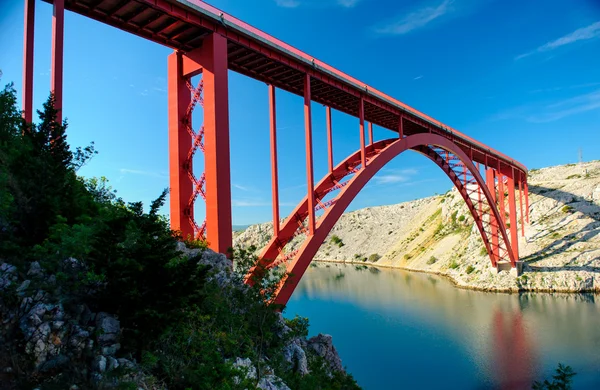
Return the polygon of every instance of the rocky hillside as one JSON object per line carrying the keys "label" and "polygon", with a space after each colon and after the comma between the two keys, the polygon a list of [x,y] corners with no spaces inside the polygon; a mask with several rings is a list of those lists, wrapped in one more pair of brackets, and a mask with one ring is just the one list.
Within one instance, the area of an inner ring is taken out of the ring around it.
{"label": "rocky hillside", "polygon": [[[520,258],[525,262],[523,274],[517,278],[505,272],[496,273],[491,266],[479,234],[462,199],[456,190],[450,190],[447,194],[389,206],[371,207],[344,214],[340,219],[316,255],[314,260],[364,263],[447,275],[461,287],[502,291],[530,290],[535,291],[600,291],[600,160],[588,163],[574,164],[531,170],[529,179],[531,224],[525,226],[525,237],[519,236]],[[243,246],[254,245],[259,248],[264,247],[271,235],[271,223],[252,226],[235,236],[235,244]],[[297,247],[304,238],[298,235],[290,246]],[[520,223],[516,228],[521,232]]]}

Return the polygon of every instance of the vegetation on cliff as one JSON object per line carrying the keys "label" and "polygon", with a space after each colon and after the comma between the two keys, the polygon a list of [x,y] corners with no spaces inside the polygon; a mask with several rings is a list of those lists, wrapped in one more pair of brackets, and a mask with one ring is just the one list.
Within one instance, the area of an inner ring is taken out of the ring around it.
{"label": "vegetation on cliff", "polygon": [[67,122],[57,123],[53,97],[49,98],[40,112],[38,124],[25,124],[17,107],[15,89],[10,85],[0,92],[0,266],[0,388],[116,388],[227,389],[265,387],[304,389],[350,389],[358,387],[352,378],[344,372],[329,339],[307,339],[307,319],[285,320],[266,300],[277,284],[279,275],[269,275],[253,287],[244,286],[241,279],[255,258],[247,251],[235,251],[235,270],[226,258],[209,250],[200,242],[188,242],[188,247],[181,244],[179,236],[170,230],[167,219],[158,213],[167,195],[166,189],[145,211],[141,202],[127,203],[117,196],[105,179],[84,179],[75,173],[96,154],[93,144],[72,150],[67,141]]}

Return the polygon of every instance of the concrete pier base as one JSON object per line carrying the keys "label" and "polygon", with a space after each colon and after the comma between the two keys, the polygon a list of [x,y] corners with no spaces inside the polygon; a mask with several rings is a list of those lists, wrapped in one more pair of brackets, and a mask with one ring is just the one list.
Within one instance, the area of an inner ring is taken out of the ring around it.
{"label": "concrete pier base", "polygon": [[514,269],[511,265],[510,262],[504,261],[502,261],[497,263],[497,267],[495,267],[496,272],[498,273],[502,271],[508,271],[510,275],[512,275],[515,277],[521,276],[523,268],[523,263],[522,261],[518,261],[516,262],[516,266]]}

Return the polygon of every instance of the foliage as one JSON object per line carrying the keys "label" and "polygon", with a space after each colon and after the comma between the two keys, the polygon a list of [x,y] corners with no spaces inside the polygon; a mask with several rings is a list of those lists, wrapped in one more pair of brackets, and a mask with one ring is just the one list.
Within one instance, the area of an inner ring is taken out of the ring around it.
{"label": "foliage", "polygon": [[570,175],[566,178],[567,180],[572,179],[580,178],[583,177],[579,174],[572,174],[574,175]]}
{"label": "foliage", "polygon": [[465,221],[466,217],[464,215],[460,215],[458,218],[458,221],[461,222]]}
{"label": "foliage", "polygon": [[559,363],[556,373],[553,377],[552,383],[547,379],[542,382],[537,381],[532,385],[533,390],[566,390],[571,389],[572,382],[573,378],[576,374],[570,366]]}
{"label": "foliage", "polygon": [[376,262],[382,257],[379,254],[375,253],[374,253],[369,256],[368,261],[372,262]]}
{"label": "foliage", "polygon": [[475,269],[475,267],[471,265],[469,265],[466,269],[466,273],[469,274],[471,274]]}
{"label": "foliage", "polygon": [[566,205],[562,207],[561,211],[564,213],[569,213],[573,211],[573,207],[569,205]]}
{"label": "foliage", "polygon": [[344,244],[341,238],[336,235],[332,235],[331,240],[331,242],[335,245],[336,245],[341,248],[342,246],[343,248]]}
{"label": "foliage", "polygon": [[[0,255],[4,261],[15,264],[24,275],[33,261],[39,261],[46,272],[57,277],[53,286],[32,280],[31,289],[44,288],[54,301],[63,303],[66,312],[75,312],[76,307],[84,303],[94,312],[107,312],[118,316],[123,333],[121,352],[141,361],[147,372],[172,389],[199,388],[254,388],[232,363],[236,357],[250,358],[257,369],[258,378],[265,375],[265,361],[282,378],[295,378],[282,356],[282,347],[293,337],[305,337],[308,333],[308,320],[298,317],[284,322],[277,311],[282,307],[269,303],[285,274],[280,270],[263,270],[261,280],[255,280],[252,287],[244,285],[244,277],[256,261],[252,249],[235,251],[235,269],[224,271],[229,282],[220,285],[209,266],[199,265],[198,258],[206,249],[206,243],[199,241],[185,241],[195,251],[187,256],[178,250],[179,236],[170,230],[167,219],[158,213],[168,195],[166,189],[145,211],[142,202],[127,203],[118,197],[105,178],[82,179],[75,173],[96,154],[93,145],[71,151],[66,139],[67,122],[57,123],[53,96],[44,104],[39,124],[26,124],[16,106],[16,92],[10,84],[0,92]],[[16,373],[16,386],[50,388],[53,373],[33,376],[34,362],[25,361],[24,341],[12,336],[5,326],[5,339],[12,341],[0,347],[0,361]],[[315,371],[304,377],[308,382],[320,384],[321,388],[352,388],[357,386],[349,375],[334,373],[330,376],[323,374],[317,363],[310,363]],[[20,301],[15,286],[2,294],[3,304],[17,306]],[[64,371],[59,374],[63,381],[74,381],[77,373]],[[299,379],[291,388],[301,388]],[[283,333],[284,323],[291,329]],[[122,383],[125,389],[132,384]]]}
{"label": "foliage", "polygon": [[434,264],[438,260],[435,256],[431,256],[427,261],[427,264],[430,265]]}
{"label": "foliage", "polygon": [[453,259],[449,265],[449,268],[453,269],[457,269],[459,266],[460,265],[456,262],[457,261]]}

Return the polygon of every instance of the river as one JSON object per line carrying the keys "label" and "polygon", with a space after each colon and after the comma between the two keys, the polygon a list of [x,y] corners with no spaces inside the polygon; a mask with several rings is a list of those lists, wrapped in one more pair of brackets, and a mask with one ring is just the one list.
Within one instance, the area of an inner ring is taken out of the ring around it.
{"label": "river", "polygon": [[285,317],[297,315],[310,318],[310,336],[320,333],[330,333],[344,365],[364,389],[442,389],[510,389],[530,388],[534,380],[551,377],[559,362],[570,365],[577,374],[574,378],[574,389],[600,389],[600,296],[588,294],[554,294],[532,293],[514,294],[492,293],[458,289],[444,277],[384,268],[357,268],[353,265],[314,263],[306,272],[286,308]]}

